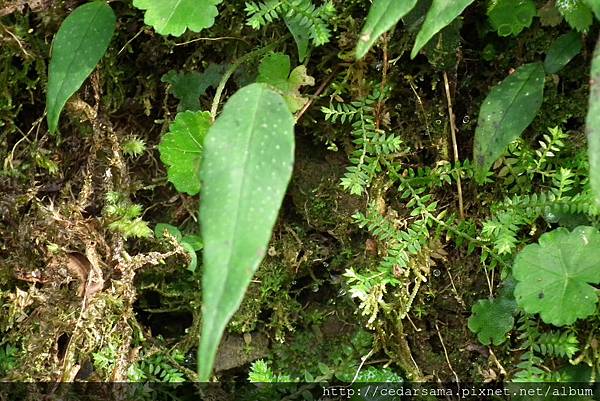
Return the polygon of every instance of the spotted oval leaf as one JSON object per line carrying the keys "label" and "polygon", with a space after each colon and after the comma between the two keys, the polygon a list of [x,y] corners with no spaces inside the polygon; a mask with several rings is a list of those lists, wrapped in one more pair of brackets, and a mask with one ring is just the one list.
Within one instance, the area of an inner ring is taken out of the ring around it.
{"label": "spotted oval leaf", "polygon": [[175,121],[171,124],[169,132],[163,136],[158,147],[160,154],[161,161],[167,166],[168,180],[172,183],[179,192],[184,192],[190,195],[196,195],[200,190],[200,167],[203,151],[203,142],[211,124],[211,117],[209,112],[201,112],[185,111],[177,114]]}
{"label": "spotted oval leaf", "polygon": [[256,83],[243,88],[233,95],[225,105],[222,113],[210,129],[205,140],[204,157],[201,170],[202,186],[200,208],[200,220],[202,237],[204,244],[203,258],[202,330],[198,357],[200,381],[205,381],[210,378],[215,354],[226,325],[239,306],[249,283],[265,254],[271,235],[292,171],[294,155],[294,119],[283,97],[263,83]]}
{"label": "spotted oval leaf", "polygon": [[366,22],[359,37],[359,41],[356,48],[356,58],[359,59],[363,58],[379,37],[384,33],[389,30],[403,17],[412,10],[418,0],[374,0],[369,10]]}
{"label": "spotted oval leaf", "polygon": [[216,6],[222,2],[222,0],[134,0],[133,5],[139,9],[145,10],[144,22],[154,28],[157,33],[166,36],[166,35],[181,36],[188,29],[194,32],[199,32],[203,29],[211,27],[214,23],[214,19],[218,14],[218,10]]}
{"label": "spotted oval leaf", "polygon": [[475,133],[474,152],[474,158],[476,173],[476,179],[481,183],[485,178],[487,172],[491,166],[502,154],[511,142],[519,137],[522,133],[531,123],[535,117],[543,101],[543,94],[545,74],[543,65],[539,63],[530,63],[522,66],[493,88],[484,101],[480,109],[477,128]]}
{"label": "spotted oval leaf", "polygon": [[592,62],[590,78],[590,88],[589,105],[586,123],[586,127],[588,143],[588,152],[590,168],[590,183],[596,199],[597,204],[600,205],[600,37],[597,43]]}
{"label": "spotted oval leaf", "polygon": [[46,102],[48,127],[50,132],[56,132],[60,115],[67,101],[81,86],[85,80],[89,76],[105,53],[107,49],[115,29],[116,17],[110,6],[103,1],[94,1],[78,7],[63,21],[53,41],[48,73],[48,85]]}
{"label": "spotted oval leaf", "polygon": [[448,25],[464,11],[474,0],[433,0],[432,4],[427,13],[425,20],[418,33],[411,54],[411,58],[415,58],[419,52],[433,37],[436,34]]}
{"label": "spotted oval leaf", "polygon": [[512,273],[517,281],[514,294],[518,305],[528,313],[539,313],[545,323],[561,326],[572,324],[578,319],[595,314],[598,297],[597,291],[591,284],[600,284],[600,232],[593,227],[581,226],[570,232],[563,227],[544,234],[539,238],[539,243],[526,246],[516,257]]}

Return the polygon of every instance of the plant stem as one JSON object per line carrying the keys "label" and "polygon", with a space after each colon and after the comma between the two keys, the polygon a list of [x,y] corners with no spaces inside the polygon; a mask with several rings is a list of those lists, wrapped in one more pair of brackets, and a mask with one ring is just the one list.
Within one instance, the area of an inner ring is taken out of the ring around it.
{"label": "plant stem", "polygon": [[235,71],[243,64],[272,50],[283,41],[287,39],[289,35],[285,35],[285,36],[262,48],[260,48],[245,54],[230,65],[230,66],[225,72],[218,85],[212,104],[210,113],[213,123],[216,118],[220,101],[225,87],[228,81]]}

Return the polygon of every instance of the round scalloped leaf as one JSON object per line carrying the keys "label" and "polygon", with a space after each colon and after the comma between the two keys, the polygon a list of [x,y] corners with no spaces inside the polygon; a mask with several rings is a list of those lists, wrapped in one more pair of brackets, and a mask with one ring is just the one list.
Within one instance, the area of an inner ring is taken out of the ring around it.
{"label": "round scalloped leaf", "polygon": [[493,27],[497,30],[499,36],[518,35],[524,28],[528,28],[531,24],[533,19],[537,13],[535,3],[531,0],[494,0],[490,2],[487,14]]}
{"label": "round scalloped leaf", "polygon": [[598,298],[597,291],[591,284],[600,284],[600,232],[593,227],[581,226],[570,232],[563,227],[544,234],[539,238],[539,243],[526,246],[515,259],[513,274],[518,283],[515,288],[515,295],[518,305],[528,313],[539,313],[544,322],[558,326],[572,324],[578,319],[592,315],[595,311]]}
{"label": "round scalloped leaf", "polygon": [[501,345],[506,339],[506,335],[514,327],[514,319],[513,315],[516,307],[514,300],[502,298],[492,299],[479,300],[472,308],[472,312],[471,316],[468,320],[468,327],[474,333],[476,333],[479,340],[483,345]]}
{"label": "round scalloped leaf", "polygon": [[203,142],[206,135],[211,124],[211,117],[209,112],[197,112],[187,111],[178,113],[175,120],[170,126],[170,131],[164,135],[158,147],[159,149],[161,161],[167,166],[168,174],[168,179],[176,188],[180,192],[184,192],[193,195],[197,194],[200,190],[200,166],[202,158]]}
{"label": "round scalloped leaf", "polygon": [[211,27],[218,12],[216,5],[220,4],[223,0],[134,0],[133,5],[139,9],[145,10],[144,22],[154,28],[156,32],[162,35],[166,35],[181,36],[187,28],[194,32],[199,32],[203,29]]}

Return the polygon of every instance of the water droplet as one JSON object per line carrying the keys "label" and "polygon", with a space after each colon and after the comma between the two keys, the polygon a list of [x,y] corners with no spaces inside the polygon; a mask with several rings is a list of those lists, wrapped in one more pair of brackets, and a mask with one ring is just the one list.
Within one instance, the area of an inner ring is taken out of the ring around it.
{"label": "water droplet", "polygon": [[435,269],[433,270],[433,274],[435,277],[439,277],[441,275],[441,271],[439,269]]}
{"label": "water droplet", "polygon": [[462,120],[462,121],[464,124],[468,124],[470,121],[470,117],[467,115],[465,115]]}

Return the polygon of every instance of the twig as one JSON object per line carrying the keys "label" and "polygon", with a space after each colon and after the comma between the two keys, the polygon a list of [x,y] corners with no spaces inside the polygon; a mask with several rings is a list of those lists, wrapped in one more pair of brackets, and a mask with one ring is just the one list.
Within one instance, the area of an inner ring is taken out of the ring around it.
{"label": "twig", "polygon": [[[449,117],[450,121],[451,133],[453,148],[454,158],[454,162],[458,164],[459,159],[457,143],[456,134],[457,131],[455,121],[455,116],[453,110],[451,97],[448,79],[446,71],[443,73],[444,79],[445,89],[447,100]],[[457,188],[459,204],[459,208],[460,218],[463,219],[465,218],[463,200],[461,179],[460,172],[457,175]]]}
{"label": "twig", "polygon": [[132,38],[127,41],[119,51],[117,54],[117,56],[121,54],[129,44],[135,40],[144,30],[144,28],[141,28]]}
{"label": "twig", "polygon": [[438,326],[437,322],[435,322],[435,325],[437,333],[444,351],[445,358],[450,369],[454,376],[456,380],[456,382],[459,387],[459,393],[460,391],[460,382],[459,378],[457,374],[453,368],[451,363],[442,337]]}
{"label": "twig", "polygon": [[32,58],[32,55],[29,53],[27,51],[23,45],[20,39],[14,34],[6,27],[3,24],[2,27],[6,33],[10,36],[15,40],[22,51],[26,57]]}
{"label": "twig", "polygon": [[298,113],[296,117],[296,122],[298,122],[302,116],[311,106],[315,99],[319,97],[327,88],[331,83],[336,76],[340,67],[339,63],[334,69],[330,75],[325,79],[309,100]]}
{"label": "twig", "polygon": [[227,36],[223,37],[218,37],[214,38],[206,37],[197,38],[184,42],[180,43],[176,43],[175,46],[182,46],[186,45],[200,41],[211,41],[232,40],[236,40],[241,41],[248,45],[249,45],[249,42],[242,38]]}
{"label": "twig", "polygon": [[380,87],[381,92],[378,100],[376,112],[376,122],[375,120],[376,129],[380,129],[381,117],[385,100],[384,95],[387,78],[388,71],[389,67],[388,56],[388,50],[389,34],[385,33],[382,37],[383,60],[382,73],[382,79]]}
{"label": "twig", "polygon": [[371,357],[373,355],[374,351],[373,347],[368,353],[361,358],[361,362],[358,367],[356,372],[350,384],[351,385],[355,382],[359,375],[361,370],[367,359]]}

